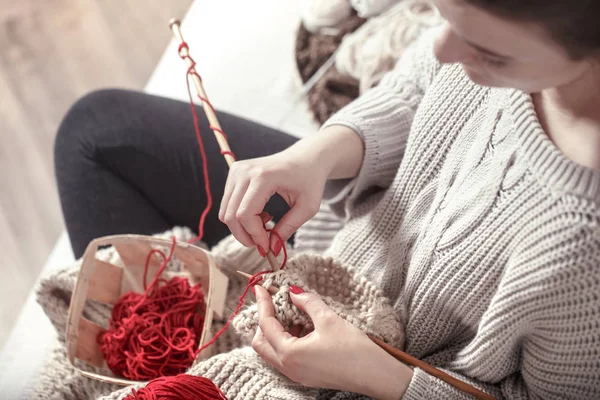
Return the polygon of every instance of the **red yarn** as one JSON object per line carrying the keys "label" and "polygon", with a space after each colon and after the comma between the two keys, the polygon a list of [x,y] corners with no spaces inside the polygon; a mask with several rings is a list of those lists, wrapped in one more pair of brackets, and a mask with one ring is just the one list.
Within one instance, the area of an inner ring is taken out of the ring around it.
{"label": "red yarn", "polygon": [[230,155],[235,161],[236,159],[234,153],[230,151],[224,150],[222,150],[221,153],[223,155]]}
{"label": "red yarn", "polygon": [[163,263],[151,284],[146,287],[147,263],[144,273],[144,282],[145,292],[141,294],[133,292],[127,293],[114,305],[108,330],[99,336],[100,347],[108,366],[114,374],[134,380],[146,380],[164,376],[176,375],[185,372],[194,361],[197,347],[203,328],[205,303],[199,285],[191,286],[187,279],[176,277],[168,281],[159,278],[173,254],[175,239],[174,236],[168,257],[158,250],[151,252],[161,254],[163,258]]}
{"label": "red yarn", "polygon": [[[190,76],[193,75],[201,79],[195,70],[195,62],[188,54],[187,58],[191,60],[191,65],[188,70],[186,76],[186,82],[188,95],[192,114],[196,137],[199,146],[199,150],[201,155],[205,189],[207,197],[207,203],[201,215],[198,226],[198,236],[189,241],[192,242],[201,241],[204,235],[204,228],[205,220],[212,206],[212,194],[210,188],[210,181],[208,171],[208,164],[204,144],[201,136],[198,117],[193,100],[190,84]],[[208,100],[198,96],[207,104],[212,108]],[[184,42],[182,44],[187,48],[187,44]],[[182,47],[180,46],[180,52]]]}
{"label": "red yarn", "polygon": [[222,391],[209,379],[185,374],[181,374],[173,377],[163,377],[152,380],[145,387],[138,390],[133,389],[131,394],[124,398],[124,400],[212,400],[220,399],[227,400]]}
{"label": "red yarn", "polygon": [[[220,129],[212,125],[211,124],[210,129],[217,132],[227,141],[228,139],[227,135]],[[211,106],[212,108],[212,105]]]}
{"label": "red yarn", "polygon": [[[204,320],[205,303],[199,285],[190,286],[188,280],[176,277],[168,281],[160,278],[172,256],[176,243],[174,236],[168,256],[159,250],[152,250],[147,256],[144,274],[144,294],[130,293],[123,296],[114,306],[109,330],[99,336],[102,351],[109,367],[115,374],[134,380],[153,379],[144,388],[133,391],[125,400],[202,400],[227,399],[220,389],[207,379],[184,374],[201,351],[213,344],[228,327],[235,316],[240,312],[249,289],[261,280],[263,275],[272,271],[262,271],[252,276],[239,300],[237,307],[221,330],[216,333],[211,340],[200,348],[195,349],[201,336]],[[201,156],[207,202],[198,223],[198,236],[188,242],[194,242],[203,239],[205,220],[213,204],[206,153],[199,126],[199,121],[193,100],[190,83],[191,75],[201,79],[195,68],[196,64],[189,54],[183,55],[181,50],[190,48],[182,41],[178,50],[180,57],[191,61],[185,77],[196,136]],[[163,262],[150,285],[146,285],[149,263],[153,254],[161,255]],[[266,230],[281,240],[284,257],[281,268],[285,267],[288,255],[285,243],[276,231]],[[212,104],[198,93],[199,100],[214,111]],[[211,125],[212,130],[218,132],[227,142],[227,135],[220,129]],[[236,156],[230,151],[220,151],[224,155]]]}

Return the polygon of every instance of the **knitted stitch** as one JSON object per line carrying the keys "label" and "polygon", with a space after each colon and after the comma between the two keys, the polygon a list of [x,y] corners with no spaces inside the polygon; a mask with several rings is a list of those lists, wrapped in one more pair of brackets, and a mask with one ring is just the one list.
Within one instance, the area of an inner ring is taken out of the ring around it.
{"label": "knitted stitch", "polygon": [[[264,283],[265,288],[275,284],[279,289],[276,294],[272,295],[276,317],[287,329],[295,325],[300,325],[309,329],[313,328],[312,321],[292,303],[289,294],[289,285],[293,284],[302,287],[305,291],[318,293],[326,304],[338,315],[364,332],[372,335],[401,349],[403,343],[403,332],[396,313],[381,292],[370,282],[359,276],[353,268],[341,265],[329,257],[325,258],[317,255],[302,254],[288,261],[286,268],[268,276]],[[234,319],[233,323],[238,333],[250,342],[256,332],[258,319],[257,305],[253,304]]]}
{"label": "knitted stitch", "polygon": [[350,76],[359,80],[360,94],[364,92],[377,84],[388,71],[392,70],[398,59],[409,46],[427,29],[439,25],[443,21],[434,5],[428,0],[403,0],[380,15],[368,19],[360,28],[344,37],[338,49],[336,56],[336,70],[342,74]]}

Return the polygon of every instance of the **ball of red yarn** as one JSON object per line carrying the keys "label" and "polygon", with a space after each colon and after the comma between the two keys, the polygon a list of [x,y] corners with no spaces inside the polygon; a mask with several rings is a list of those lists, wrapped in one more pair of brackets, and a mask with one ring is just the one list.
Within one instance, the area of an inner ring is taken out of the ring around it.
{"label": "ball of red yarn", "polygon": [[155,279],[144,294],[131,292],[126,294],[114,306],[108,330],[99,336],[100,347],[108,366],[115,375],[134,380],[148,380],[163,376],[170,376],[183,373],[192,365],[195,358],[204,322],[205,303],[199,285],[191,286],[186,279],[176,277],[168,281]]}
{"label": "ball of red yarn", "polygon": [[227,400],[223,393],[213,382],[206,378],[183,374],[178,376],[158,378],[149,382],[145,387],[138,390],[134,390],[123,400],[220,400]]}

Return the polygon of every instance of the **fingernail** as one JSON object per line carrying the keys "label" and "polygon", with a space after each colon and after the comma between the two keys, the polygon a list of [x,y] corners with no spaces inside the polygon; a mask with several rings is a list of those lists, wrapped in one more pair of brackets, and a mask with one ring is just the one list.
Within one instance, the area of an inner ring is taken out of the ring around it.
{"label": "fingernail", "polygon": [[289,288],[290,292],[294,294],[299,294],[304,293],[304,291],[303,289],[299,287],[294,285],[290,285]]}
{"label": "fingernail", "polygon": [[258,244],[257,249],[258,251],[261,256],[261,257],[265,258],[266,256],[266,251],[259,245]]}
{"label": "fingernail", "polygon": [[282,248],[282,243],[280,241],[276,241],[273,247],[273,252],[275,256],[278,256]]}
{"label": "fingernail", "polygon": [[252,286],[252,290],[255,297],[256,295],[256,287],[254,286]]}
{"label": "fingernail", "polygon": [[271,215],[266,212],[261,212],[260,215],[261,219],[264,225],[265,224],[266,224],[272,220],[273,218]]}

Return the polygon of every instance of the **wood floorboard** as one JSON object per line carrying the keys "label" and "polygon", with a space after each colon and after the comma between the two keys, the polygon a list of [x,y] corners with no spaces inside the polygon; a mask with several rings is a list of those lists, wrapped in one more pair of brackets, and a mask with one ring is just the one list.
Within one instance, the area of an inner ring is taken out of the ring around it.
{"label": "wood floorboard", "polygon": [[8,335],[21,307],[36,279],[63,226],[53,171],[53,141],[62,117],[76,99],[93,90],[105,87],[120,87],[142,90],[171,37],[167,25],[172,16],[183,17],[192,0],[154,0],[143,2],[136,0],[26,0],[0,0],[0,243],[3,253],[0,263],[3,278],[0,282],[0,349]]}

